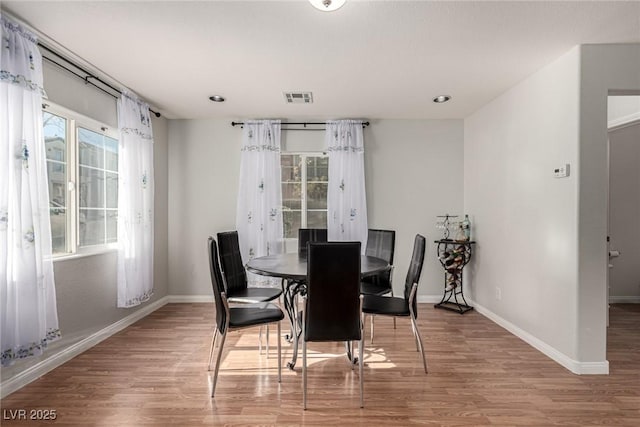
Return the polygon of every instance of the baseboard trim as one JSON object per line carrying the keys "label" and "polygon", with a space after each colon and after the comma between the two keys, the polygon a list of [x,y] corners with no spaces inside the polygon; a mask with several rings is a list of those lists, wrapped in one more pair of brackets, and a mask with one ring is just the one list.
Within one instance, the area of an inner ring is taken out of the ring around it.
{"label": "baseboard trim", "polygon": [[418,295],[417,298],[417,302],[420,303],[438,303],[442,300],[442,296],[440,295]]}
{"label": "baseboard trim", "polygon": [[580,375],[609,375],[609,361],[597,362],[580,362],[573,359],[508,321],[486,308],[476,302],[472,303],[476,311],[494,322],[533,347],[553,360],[573,373]]}
{"label": "baseboard trim", "polygon": [[167,298],[169,298],[169,303],[213,303],[214,299],[213,294],[210,295],[171,295]]}
{"label": "baseboard trim", "polygon": [[610,296],[609,298],[609,302],[610,304],[621,303],[640,304],[640,296]]}
{"label": "baseboard trim", "polygon": [[141,308],[128,316],[102,329],[91,335],[34,365],[26,369],[0,384],[0,398],[4,398],[15,391],[36,380],[47,373],[120,331],[129,326],[170,302],[170,297],[166,296],[158,300]]}

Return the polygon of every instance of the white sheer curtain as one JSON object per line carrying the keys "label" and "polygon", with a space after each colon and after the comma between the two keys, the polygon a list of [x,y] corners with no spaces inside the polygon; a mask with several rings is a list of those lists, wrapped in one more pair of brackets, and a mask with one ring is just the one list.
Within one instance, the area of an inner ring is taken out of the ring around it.
{"label": "white sheer curtain", "polygon": [[368,231],[365,184],[364,161],[364,148],[362,122],[354,120],[328,121],[327,124],[325,142],[329,155],[329,167],[327,205],[328,209],[328,240],[333,241],[362,241],[362,252],[365,253]]}
{"label": "white sheer curtain", "polygon": [[50,342],[60,336],[58,325],[53,267],[51,256],[52,251],[46,156],[43,133],[42,109],[43,89],[42,60],[35,37],[23,28],[0,15],[2,35],[0,50],[0,310],[2,365],[8,365],[18,359],[41,354]]}
{"label": "white sheer curtain", "polygon": [[153,140],[149,106],[128,90],[123,90],[122,95],[118,102],[119,144],[118,177],[118,257],[117,280],[118,284],[117,307],[133,307],[149,299],[153,293],[154,172],[153,167]]}
{"label": "white sheer curtain", "polygon": [[[259,121],[245,121],[243,129],[241,155],[240,179],[238,197],[236,223],[243,262],[248,262],[251,258],[281,253],[283,249],[283,229],[280,152],[281,122],[276,120],[263,120]],[[266,286],[278,284],[261,276],[247,273],[249,284]]]}

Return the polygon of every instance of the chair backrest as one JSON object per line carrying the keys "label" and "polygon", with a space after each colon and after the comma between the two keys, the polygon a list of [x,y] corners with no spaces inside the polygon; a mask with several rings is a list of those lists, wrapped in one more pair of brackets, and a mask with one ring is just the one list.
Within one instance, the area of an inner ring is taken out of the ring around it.
{"label": "chair backrest", "polygon": [[365,253],[366,255],[376,257],[385,260],[391,265],[393,265],[395,246],[395,230],[390,230],[368,229],[368,238]]}
{"label": "chair backrest", "polygon": [[360,281],[360,256],[361,246],[360,242],[331,242],[329,243],[309,243],[309,248],[307,268],[307,297],[304,316],[305,322],[304,337],[305,341],[342,341],[361,340]]}
{"label": "chair backrest", "polygon": [[232,296],[235,292],[243,290],[247,288],[247,281],[246,272],[243,263],[239,245],[238,235],[237,231],[231,231],[227,232],[222,232],[217,234],[219,249],[220,260],[223,272],[226,282],[227,295]]}
{"label": "chair backrest", "polygon": [[[368,229],[368,238],[365,251],[365,255],[383,259],[393,266],[395,247],[395,230],[390,230]],[[391,278],[392,270],[390,269],[376,275],[366,278],[366,281],[389,287],[391,286]]]}
{"label": "chair backrest", "polygon": [[425,253],[426,240],[424,236],[417,234],[415,237],[414,242],[413,251],[405,282],[404,297],[409,303],[413,305],[413,309],[417,317],[417,298],[414,297],[413,301],[409,301],[412,287],[414,283],[418,283],[421,275]]}
{"label": "chair backrest", "polygon": [[328,238],[327,229],[319,229],[301,228],[298,232],[298,253],[300,257],[307,258],[307,242],[327,242]]}
{"label": "chair backrest", "polygon": [[224,284],[220,268],[220,264],[218,258],[218,253],[216,241],[213,237],[208,237],[208,244],[210,272],[216,310],[216,325],[219,331],[223,333],[226,323],[226,309],[224,299],[221,292],[225,292]]}

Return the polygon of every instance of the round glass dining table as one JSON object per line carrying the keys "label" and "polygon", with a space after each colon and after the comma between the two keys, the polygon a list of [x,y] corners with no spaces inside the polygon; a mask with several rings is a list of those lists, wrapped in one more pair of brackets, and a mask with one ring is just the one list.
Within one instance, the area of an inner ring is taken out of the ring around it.
{"label": "round glass dining table", "polygon": [[[246,269],[253,273],[265,276],[276,277],[296,281],[305,281],[307,273],[307,258],[298,256],[298,253],[287,253],[254,258],[249,261],[246,265]],[[361,276],[364,277],[370,276],[389,269],[390,265],[385,261],[376,257],[366,256],[361,256]]]}
{"label": "round glass dining table", "polygon": [[[297,358],[298,342],[301,332],[301,317],[296,300],[297,296],[306,292],[307,261],[306,257],[302,257],[297,253],[287,253],[254,258],[246,264],[246,270],[255,274],[282,279],[284,306],[289,318],[291,327],[291,334],[287,336],[288,341],[293,342],[293,356],[291,361],[286,364],[290,369],[294,369]],[[391,269],[389,263],[379,258],[362,255],[361,260],[361,277],[366,277]],[[347,352],[350,360],[355,361],[351,354],[351,346],[347,344]]]}

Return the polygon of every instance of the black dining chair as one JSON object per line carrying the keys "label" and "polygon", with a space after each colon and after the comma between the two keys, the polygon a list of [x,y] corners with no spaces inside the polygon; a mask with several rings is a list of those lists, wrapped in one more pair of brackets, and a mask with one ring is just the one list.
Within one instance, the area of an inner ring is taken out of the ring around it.
{"label": "black dining chair", "polygon": [[219,249],[219,253],[222,269],[226,284],[226,292],[228,301],[236,303],[249,303],[266,302],[274,300],[280,296],[282,292],[282,288],[249,287],[247,281],[247,277],[240,250],[238,235],[237,231],[223,232],[217,234]]}
{"label": "black dining chair", "polygon": [[278,341],[278,382],[281,382],[281,332],[280,321],[284,318],[284,314],[280,308],[271,303],[245,304],[230,307],[226,294],[218,258],[217,244],[213,237],[209,237],[208,245],[210,272],[215,302],[216,322],[211,345],[208,370],[212,370],[211,366],[217,335],[221,335],[216,361],[211,396],[214,397],[223,349],[227,332],[249,327],[267,325],[273,323],[277,323]]}
{"label": "black dining chair", "polygon": [[359,351],[360,407],[363,407],[363,364],[362,297],[359,290],[360,276],[360,242],[332,242],[330,243],[308,243],[307,288],[304,303],[302,322],[303,352],[303,408],[307,409],[307,342],[331,342],[335,341],[346,342],[359,341]]}
{"label": "black dining chair", "polygon": [[412,329],[417,344],[418,350],[421,352],[425,371],[427,374],[427,365],[422,342],[417,323],[417,289],[423,265],[425,252],[425,245],[426,241],[423,235],[417,234],[414,240],[413,252],[406,278],[403,297],[392,297],[376,295],[364,295],[363,304],[363,313],[377,316],[410,317]]}
{"label": "black dining chair", "polygon": [[[391,267],[390,269],[379,273],[375,275],[362,278],[361,283],[361,293],[365,295],[384,295],[389,294],[393,295],[392,279],[393,273],[393,266],[395,247],[395,230],[368,229],[368,238],[365,250],[365,255],[382,259],[388,262]],[[371,316],[371,340],[373,340],[374,332],[374,318]],[[396,322],[394,316],[394,330],[396,327]]]}
{"label": "black dining chair", "polygon": [[388,262],[392,269],[388,270],[375,275],[363,278],[361,282],[361,292],[366,295],[380,295],[393,294],[392,281],[392,274],[395,246],[395,230],[390,230],[368,229],[368,238],[365,250],[365,255],[382,259]]}
{"label": "black dining chair", "polygon": [[298,253],[300,257],[305,258],[307,257],[307,242],[327,242],[328,240],[327,229],[322,229],[300,228],[298,232]]}

